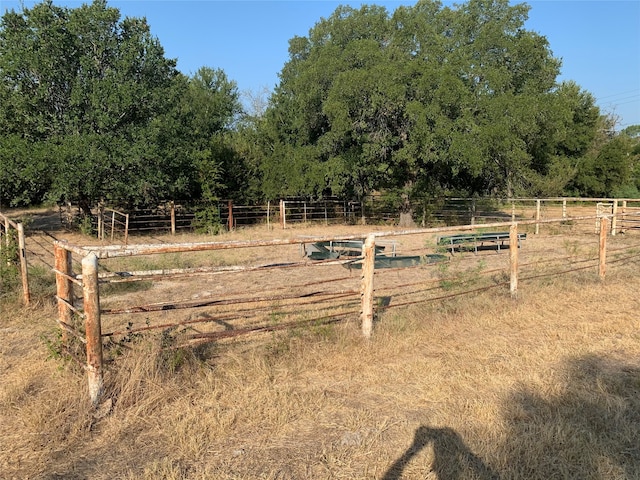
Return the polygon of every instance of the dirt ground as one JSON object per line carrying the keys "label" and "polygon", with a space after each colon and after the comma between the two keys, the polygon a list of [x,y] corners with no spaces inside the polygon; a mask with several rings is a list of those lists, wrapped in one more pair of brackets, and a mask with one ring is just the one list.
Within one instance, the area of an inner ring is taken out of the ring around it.
{"label": "dirt ground", "polygon": [[[442,254],[447,258],[443,264],[424,264],[411,268],[380,269],[376,272],[375,285],[377,302],[388,308],[438,298],[455,292],[488,287],[508,281],[509,267],[508,245],[498,249],[492,243],[476,252],[447,252],[437,246],[437,237],[447,232],[395,236],[389,226],[304,225],[282,230],[263,227],[241,229],[214,237],[189,234],[141,236],[131,237],[130,243],[161,244],[196,242],[229,242],[274,239],[298,239],[300,244],[118,258],[102,260],[100,264],[103,273],[185,269],[188,273],[150,277],[151,281],[111,284],[102,294],[102,307],[115,313],[103,316],[103,332],[120,332],[119,336],[158,325],[176,325],[175,333],[183,333],[186,338],[212,333],[291,321],[321,319],[326,316],[343,314],[357,320],[360,309],[361,270],[348,268],[347,258],[326,262],[314,262],[305,257],[306,238],[322,235],[358,235],[377,234],[376,243],[384,248],[385,255],[418,256]],[[527,235],[519,251],[520,277],[540,274],[542,269],[549,273],[598,264],[598,236],[595,232],[595,219],[567,224],[542,225],[537,236],[533,225],[522,226],[520,231]],[[636,244],[639,235],[632,233],[608,238],[610,258]],[[84,245],[98,245],[101,241],[71,233],[55,233],[69,242]],[[203,267],[221,270],[202,274],[191,274],[192,269]],[[586,207],[584,212],[574,211],[574,215],[591,212]],[[197,309],[185,308],[197,304]]]}
{"label": "dirt ground", "polygon": [[[637,448],[640,414],[640,323],[638,312],[640,234],[632,232],[608,238],[607,277],[603,282],[597,276],[598,237],[592,222],[543,227],[537,236],[530,226],[519,253],[521,280],[516,301],[509,296],[507,251],[455,252],[445,264],[378,271],[375,280],[379,311],[372,338],[364,341],[359,330],[360,272],[338,265],[318,265],[303,258],[299,245],[105,260],[102,273],[175,268],[243,266],[248,270],[105,286],[103,309],[206,301],[206,307],[104,315],[104,331],[124,329],[118,344],[108,349],[104,402],[96,412],[87,400],[85,372],[55,356],[55,303],[45,298],[29,309],[6,303],[2,305],[0,360],[0,477],[11,479],[158,479],[549,479],[640,479],[640,455]],[[194,349],[162,350],[163,342],[187,339],[189,335],[318,317],[328,310],[346,314],[345,322],[239,337],[230,342],[214,342]],[[217,241],[368,233],[389,227],[314,227],[287,230],[245,229],[213,238]],[[379,240],[402,256],[436,253],[435,235],[387,236]],[[160,236],[131,239],[136,242],[211,241],[211,237]],[[58,230],[51,235],[85,245],[98,241]],[[184,325],[159,329],[157,337],[134,329],[179,322]],[[233,298],[237,303],[216,304]]]}

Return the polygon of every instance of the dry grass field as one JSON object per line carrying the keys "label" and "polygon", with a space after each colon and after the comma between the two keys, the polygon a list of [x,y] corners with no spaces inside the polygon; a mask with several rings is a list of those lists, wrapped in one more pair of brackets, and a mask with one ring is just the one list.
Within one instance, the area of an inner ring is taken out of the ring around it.
{"label": "dry grass field", "polygon": [[[18,297],[3,296],[0,306],[0,479],[440,479],[640,479],[640,264],[638,256],[608,265],[606,281],[600,282],[594,268],[522,281],[517,302],[510,298],[507,287],[384,310],[378,317],[371,340],[362,339],[357,318],[341,323],[273,332],[181,350],[161,350],[161,336],[138,335],[106,366],[104,404],[96,412],[89,403],[84,372],[74,363],[57,358],[50,339],[55,337],[53,292],[43,287],[33,307],[21,309]],[[201,278],[148,286],[147,290],[113,294],[105,302],[158,301],[171,294],[176,298],[213,291],[214,287]],[[562,238],[563,232],[554,232],[554,246],[567,258],[597,248],[597,235]],[[535,265],[551,236],[548,228],[539,239],[528,238],[522,250],[522,264]],[[247,250],[216,256],[215,263],[230,264],[264,261],[266,253]],[[507,255],[489,252],[485,255],[461,254],[455,258],[474,258],[487,270],[504,267]],[[620,236],[609,244],[611,249],[640,245],[638,233]],[[392,272],[379,280],[380,289],[392,278],[407,284],[402,272]],[[416,250],[425,242],[399,239],[404,251]],[[242,231],[224,237],[246,239],[266,233]],[[285,286],[294,284],[291,271],[278,272]],[[424,281],[438,281],[437,269],[424,270]],[[285,260],[299,254],[294,246],[284,252]],[[234,292],[242,286],[226,283],[224,288]],[[505,280],[494,273],[488,281]],[[314,234],[302,229],[295,234]]]}

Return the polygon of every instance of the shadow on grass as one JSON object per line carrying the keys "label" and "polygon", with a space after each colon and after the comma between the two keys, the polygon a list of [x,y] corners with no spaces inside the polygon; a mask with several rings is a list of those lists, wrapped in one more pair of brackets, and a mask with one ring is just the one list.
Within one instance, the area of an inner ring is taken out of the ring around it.
{"label": "shadow on grass", "polygon": [[513,478],[517,479],[546,480],[552,478],[575,479],[640,479],[640,366],[637,358],[634,364],[625,363],[604,357],[590,355],[569,360],[559,372],[559,379],[542,393],[527,386],[521,388],[506,399],[504,408],[505,442],[495,446],[495,451],[490,453],[497,465],[490,468],[481,458],[470,450],[457,432],[449,428],[431,428],[423,425],[416,430],[413,443],[402,456],[393,463],[381,479],[386,480],[398,480],[409,463],[420,451],[429,445],[433,445],[434,459],[431,467],[438,480]]}
{"label": "shadow on grass", "polygon": [[422,426],[416,430],[413,443],[409,448],[385,473],[383,480],[397,480],[402,478],[402,472],[412,458],[428,445],[433,443],[434,459],[432,469],[439,480],[448,480],[474,478],[480,480],[497,480],[499,477],[487,467],[481,459],[470,451],[458,433],[449,428],[433,428]]}
{"label": "shadow on grass", "polygon": [[560,372],[560,381],[546,396],[530,388],[523,388],[517,391],[506,401],[504,412],[505,424],[509,426],[506,444],[502,446],[501,456],[510,460],[510,464],[506,466],[512,478],[546,479],[553,478],[597,479],[640,479],[640,364],[637,358],[633,364],[593,355],[568,360]]}

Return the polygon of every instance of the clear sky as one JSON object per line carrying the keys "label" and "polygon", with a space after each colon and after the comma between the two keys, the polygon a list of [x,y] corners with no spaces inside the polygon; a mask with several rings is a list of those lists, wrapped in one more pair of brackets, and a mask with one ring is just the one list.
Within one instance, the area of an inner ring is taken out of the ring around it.
{"label": "clear sky", "polygon": [[[304,37],[320,18],[329,16],[339,4],[348,4],[358,8],[362,3],[384,5],[390,12],[400,5],[413,5],[416,1],[400,0],[393,1],[273,0],[254,1],[202,0],[111,0],[108,4],[119,9],[123,16],[146,17],[154,36],[158,37],[168,57],[177,59],[179,69],[186,74],[192,74],[201,66],[223,69],[229,78],[237,82],[239,90],[257,93],[265,87],[270,90],[278,83],[278,74],[288,58],[288,40],[296,35]],[[613,113],[618,119],[618,128],[640,123],[640,0],[533,0],[527,2],[531,7],[527,28],[547,37],[554,55],[563,61],[561,80],[573,80],[593,95],[604,113]],[[37,2],[26,0],[0,0],[0,14],[11,7],[19,11],[21,3],[30,8]],[[55,4],[76,7],[84,2],[72,0],[54,0]]]}

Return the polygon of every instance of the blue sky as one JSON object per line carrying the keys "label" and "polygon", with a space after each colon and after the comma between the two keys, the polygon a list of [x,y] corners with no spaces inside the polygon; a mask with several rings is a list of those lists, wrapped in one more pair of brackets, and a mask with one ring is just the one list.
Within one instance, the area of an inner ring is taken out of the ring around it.
{"label": "blue sky", "polygon": [[[296,35],[305,36],[321,17],[328,17],[340,3],[358,7],[362,3],[383,5],[391,12],[400,5],[413,5],[415,1],[399,1],[267,0],[262,1],[186,0],[111,0],[108,4],[119,9],[123,16],[146,17],[153,33],[164,47],[167,57],[178,59],[178,68],[185,74],[192,74],[201,66],[224,69],[229,78],[237,82],[239,90],[257,93],[265,87],[270,90],[278,83],[278,74],[288,58],[288,40]],[[533,0],[528,2],[531,7],[526,27],[547,37],[554,55],[563,61],[561,80],[573,80],[593,95],[604,113],[611,113],[618,117],[618,128],[640,123],[640,0]],[[0,14],[11,8],[19,9],[21,2],[14,0],[0,0]],[[77,7],[82,1],[54,0],[55,4]],[[29,8],[36,2],[24,0],[24,5]]]}

